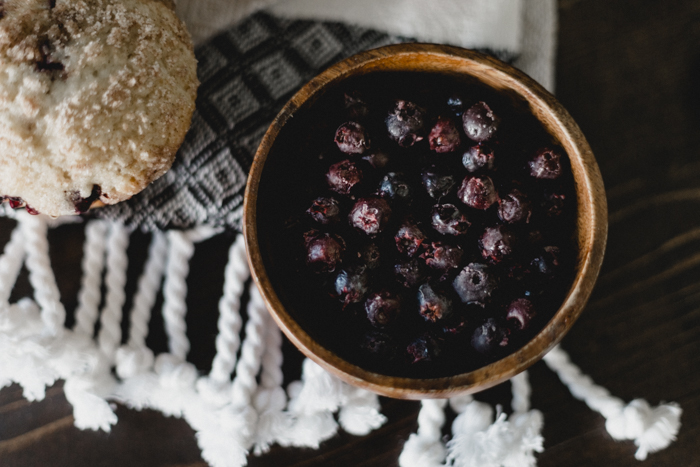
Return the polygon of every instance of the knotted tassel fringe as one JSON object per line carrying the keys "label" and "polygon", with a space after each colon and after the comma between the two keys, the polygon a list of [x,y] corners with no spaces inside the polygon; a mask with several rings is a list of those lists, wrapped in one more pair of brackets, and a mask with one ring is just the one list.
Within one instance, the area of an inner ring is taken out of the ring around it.
{"label": "knotted tassel fringe", "polygon": [[[73,330],[65,327],[66,314],[49,260],[47,230],[58,223],[42,216],[31,216],[21,211],[13,215],[19,223],[0,257],[0,388],[15,382],[21,385],[28,400],[43,400],[46,387],[63,378],[66,397],[74,407],[75,424],[80,428],[108,430],[117,420],[109,401],[119,401],[135,409],[152,408],[171,416],[183,417],[194,428],[203,458],[216,467],[246,466],[248,453],[263,454],[274,444],[317,448],[321,442],[335,435],[340,427],[354,435],[364,435],[386,423],[376,394],[345,384],[308,359],[303,362],[302,378],[283,389],[281,333],[272,320],[256,287],[251,286],[245,341],[241,342],[241,297],[249,277],[243,240],[240,235],[230,248],[222,296],[220,300],[216,353],[209,375],[202,376],[186,359],[190,344],[186,334],[186,281],[195,245],[219,232],[206,227],[185,231],[155,232],[129,315],[130,327],[127,342],[122,346],[121,325],[128,258],[126,254],[130,232],[120,224],[99,220],[86,223],[82,276]],[[530,389],[525,372],[511,379],[513,394],[511,417],[469,396],[423,401],[418,418],[418,430],[407,439],[398,463],[403,467],[421,466],[486,467],[535,467],[535,453],[542,452],[542,413],[530,409]],[[606,427],[615,440],[633,440],[638,447],[635,458],[643,460],[648,454],[667,447],[678,434],[682,409],[674,402],[654,407],[639,398],[626,405],[593,382],[574,365],[559,346],[543,358],[575,396],[606,417]],[[150,317],[161,286],[165,297],[162,313],[170,352],[155,356],[146,345]],[[27,267],[35,296],[10,304],[9,297],[23,264]],[[457,415],[452,425],[452,437],[446,444],[441,440],[447,402]],[[103,270],[107,295],[100,309]],[[99,320],[101,332],[95,337],[95,326]]]}

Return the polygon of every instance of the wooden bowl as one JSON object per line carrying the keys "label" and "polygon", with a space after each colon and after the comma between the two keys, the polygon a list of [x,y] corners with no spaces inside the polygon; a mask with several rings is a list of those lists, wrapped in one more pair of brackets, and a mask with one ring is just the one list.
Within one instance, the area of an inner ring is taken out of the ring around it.
{"label": "wooden bowl", "polygon": [[[495,59],[476,52],[448,46],[421,44],[401,44],[363,52],[334,65],[313,79],[291,98],[274,120],[261,142],[250,171],[245,197],[244,212],[244,231],[252,274],[273,317],[287,336],[303,353],[328,371],[347,382],[390,397],[407,399],[444,398],[460,393],[473,393],[494,386],[516,375],[540,359],[564,337],[584,308],[600,270],[607,236],[607,205],[602,179],[591,149],[576,123],[552,95],[525,74]],[[415,71],[462,77],[468,77],[500,92],[514,94],[528,105],[530,111],[553,138],[567,153],[571,163],[577,197],[577,220],[578,256],[574,279],[563,302],[550,321],[523,347],[502,359],[473,371],[448,377],[422,379],[388,376],[372,372],[350,363],[312,338],[280,300],[278,285],[271,281],[265,266],[275,263],[261,241],[258,222],[258,202],[266,194],[258,191],[276,157],[282,157],[283,151],[273,151],[277,138],[297,112],[306,109],[327,90],[351,77],[383,71]]]}

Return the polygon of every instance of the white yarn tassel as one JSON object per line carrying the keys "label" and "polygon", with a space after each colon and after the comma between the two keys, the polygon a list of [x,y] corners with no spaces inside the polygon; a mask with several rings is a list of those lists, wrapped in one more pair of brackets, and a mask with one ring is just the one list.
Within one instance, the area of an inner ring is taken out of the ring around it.
{"label": "white yarn tassel", "polygon": [[611,395],[605,388],[595,385],[590,377],[584,375],[578,367],[572,363],[564,350],[557,346],[544,357],[546,364],[557,373],[562,382],[568,386],[573,396],[585,402],[589,407],[603,415],[606,419],[606,428],[613,438],[617,440],[633,440],[638,449],[634,456],[639,460],[645,460],[647,455],[665,448],[675,439],[680,427],[680,418],[683,411],[677,403],[669,403],[653,408],[645,401],[641,399],[636,399],[626,405],[622,400]]}
{"label": "white yarn tassel", "polygon": [[487,404],[475,401],[469,395],[451,399],[451,404],[459,414],[453,423],[453,438],[447,445],[448,451],[447,464],[456,467],[533,467],[537,464],[533,452],[543,452],[543,439],[540,433],[543,423],[542,414],[536,410],[529,410],[530,406],[529,398],[530,390],[526,371],[511,379],[513,394],[512,405],[514,412],[509,421],[500,410],[495,422],[493,409]]}
{"label": "white yarn tassel", "polygon": [[2,306],[8,303],[13,287],[16,282],[24,261],[25,255],[23,232],[21,228],[15,228],[12,233],[9,241],[4,248],[2,257],[0,257],[0,315],[3,311]]}
{"label": "white yarn tassel", "polygon": [[145,372],[154,365],[154,353],[146,346],[146,338],[148,334],[148,325],[162,280],[165,268],[167,251],[167,238],[162,232],[155,232],[152,239],[147,260],[142,275],[140,276],[130,315],[130,322],[129,339],[126,345],[119,348],[116,355],[117,373],[121,378],[127,378]]}
{"label": "white yarn tassel", "polygon": [[418,417],[418,426],[417,433],[411,434],[404,446],[399,458],[399,466],[404,467],[436,467],[442,465],[446,455],[446,449],[441,440],[442,435],[441,431],[445,420],[444,408],[447,402],[444,398],[437,400],[423,400]]}
{"label": "white yarn tassel", "polygon": [[290,383],[287,389],[290,400],[288,406],[288,410],[295,419],[289,434],[289,445],[300,447],[311,447],[317,449],[322,442],[336,434],[338,425],[332,414],[337,410],[342,401],[343,388],[341,381],[331,375],[308,358],[303,361],[302,380]]}
{"label": "white yarn tassel", "polygon": [[110,230],[107,242],[107,270],[105,280],[107,292],[100,320],[101,325],[98,340],[99,347],[103,353],[111,362],[114,358],[116,351],[121,341],[121,322],[123,311],[123,306],[126,299],[125,287],[128,263],[127,250],[129,242],[129,232],[122,224],[114,222],[110,226]]}
{"label": "white yarn tassel", "polygon": [[45,216],[41,215],[34,216],[24,212],[18,213],[18,218],[25,240],[25,250],[27,254],[26,265],[29,272],[29,279],[34,291],[37,302],[41,309],[41,318],[44,324],[46,334],[53,336],[63,333],[66,313],[63,305],[60,300],[60,293],[50,263],[47,235],[47,221]]}
{"label": "white yarn tassel", "polygon": [[166,333],[168,337],[170,353],[183,361],[189,351],[190,344],[186,334],[186,325],[185,321],[187,288],[186,278],[189,273],[189,261],[194,252],[194,244],[184,231],[168,231],[168,237],[169,243],[168,262],[166,267],[164,289],[164,302],[162,311]]}
{"label": "white yarn tassel", "polygon": [[239,467],[246,464],[248,451],[254,442],[259,417],[253,406],[253,399],[257,386],[256,377],[260,369],[262,356],[264,349],[265,321],[266,307],[255,284],[251,284],[248,308],[248,320],[245,327],[246,337],[242,345],[240,359],[236,366],[236,376],[231,387],[231,403],[213,413],[214,418],[207,423],[202,414],[192,413],[189,417],[197,428],[198,443],[202,451],[202,457],[215,467]]}
{"label": "white yarn tassel", "polygon": [[379,399],[376,394],[364,389],[354,387],[343,383],[345,395],[345,400],[341,405],[338,418],[341,427],[348,433],[358,436],[363,436],[380,427],[387,421],[386,417],[381,414]]}
{"label": "white yarn tassel", "polygon": [[41,334],[44,326],[40,316],[40,309],[33,300],[27,298],[21,300],[16,304],[10,305],[1,313],[2,319],[0,323],[0,388],[15,382],[23,386],[23,395],[28,401],[42,400],[45,396],[45,388],[54,383],[58,377],[58,373],[47,365],[50,352],[34,337]]}
{"label": "white yarn tassel", "polygon": [[197,384],[199,392],[212,403],[218,405],[223,405],[230,401],[231,374],[236,366],[236,356],[240,346],[240,333],[242,325],[242,319],[240,313],[240,300],[244,290],[245,283],[250,275],[247,263],[243,236],[239,235],[229,250],[228,262],[224,274],[224,291],[219,303],[218,334],[215,341],[217,353],[212,363],[212,369],[209,375],[200,379]]}
{"label": "white yarn tassel", "polygon": [[292,424],[292,416],[284,410],[287,404],[287,396],[282,387],[283,381],[283,375],[281,367],[283,362],[283,356],[281,348],[282,342],[281,332],[268,312],[264,313],[266,333],[265,338],[265,349],[262,358],[262,368],[260,378],[260,384],[253,400],[253,404],[259,416],[254,445],[254,454],[259,455],[269,451],[270,445],[278,441],[283,444],[289,444],[288,434]]}
{"label": "white yarn tassel", "polygon": [[108,230],[107,222],[99,220],[89,222],[85,229],[85,241],[83,249],[82,270],[81,288],[78,297],[78,304],[75,314],[74,332],[79,333],[91,338],[93,337],[95,325],[98,315],[98,309],[101,299],[102,272],[104,267],[105,255],[105,240]]}

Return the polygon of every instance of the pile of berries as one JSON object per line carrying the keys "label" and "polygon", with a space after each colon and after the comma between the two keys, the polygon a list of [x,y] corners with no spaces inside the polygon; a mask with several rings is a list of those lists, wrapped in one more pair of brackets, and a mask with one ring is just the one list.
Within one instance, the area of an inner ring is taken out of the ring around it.
{"label": "pile of berries", "polygon": [[310,318],[326,323],[324,340],[345,358],[379,372],[405,376],[441,376],[474,369],[518,349],[546,324],[558,307],[570,285],[575,261],[575,198],[568,158],[532,117],[511,107],[502,99],[486,100],[453,93],[445,100],[430,92],[373,101],[371,93],[345,92],[336,110],[340,123],[324,137],[316,164],[317,172],[303,213],[294,213],[300,226],[296,242],[295,271],[309,287],[303,294],[325,294],[333,304]]}

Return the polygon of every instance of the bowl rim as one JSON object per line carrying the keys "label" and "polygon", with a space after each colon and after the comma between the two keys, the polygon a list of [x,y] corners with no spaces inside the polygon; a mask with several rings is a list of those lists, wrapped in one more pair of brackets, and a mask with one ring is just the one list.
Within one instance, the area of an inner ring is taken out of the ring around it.
{"label": "bowl rim", "polygon": [[[275,118],[262,139],[251,166],[244,197],[243,232],[252,276],[270,313],[287,337],[309,358],[344,381],[390,397],[406,399],[442,398],[462,393],[474,393],[496,385],[520,373],[539,360],[561,340],[581,313],[589,297],[601,267],[607,238],[607,203],[601,174],[589,145],[575,121],[557,100],[538,83],[521,71],[492,57],[474,51],[452,46],[418,43],[385,46],[359,53],[333,65],[315,77],[292,96]],[[578,214],[579,255],[575,278],[562,304],[542,330],[521,348],[499,360],[470,372],[447,377],[421,379],[389,376],[368,371],[341,358],[312,339],[284,308],[266,272],[258,241],[256,208],[259,184],[270,149],[283,126],[302,105],[329,86],[354,73],[368,73],[398,59],[405,63],[427,57],[436,61],[457,60],[469,69],[468,74],[482,81],[485,73],[493,74],[530,104],[538,119],[547,118],[561,131],[561,142],[571,162],[577,188]],[[589,218],[583,220],[582,205]],[[538,103],[534,110],[532,102]]]}

